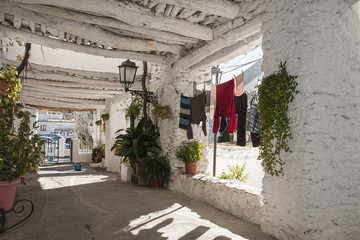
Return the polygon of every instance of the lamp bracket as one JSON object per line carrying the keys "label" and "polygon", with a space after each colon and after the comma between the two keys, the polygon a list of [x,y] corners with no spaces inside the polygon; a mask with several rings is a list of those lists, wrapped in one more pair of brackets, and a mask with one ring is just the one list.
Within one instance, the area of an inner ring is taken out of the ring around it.
{"label": "lamp bracket", "polygon": [[144,99],[144,101],[148,102],[149,103],[153,101],[154,101],[155,97],[153,92],[147,91],[132,90],[128,90],[131,94],[132,95],[138,95]]}

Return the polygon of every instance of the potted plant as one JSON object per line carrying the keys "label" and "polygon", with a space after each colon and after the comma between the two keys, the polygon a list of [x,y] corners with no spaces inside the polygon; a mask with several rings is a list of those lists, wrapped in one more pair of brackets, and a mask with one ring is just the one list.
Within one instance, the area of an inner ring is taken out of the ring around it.
{"label": "potted plant", "polygon": [[0,94],[1,96],[5,96],[8,93],[9,89],[9,84],[5,78],[0,78]]}
{"label": "potted plant", "polygon": [[[144,158],[156,154],[157,150],[160,149],[159,145],[157,144],[157,140],[160,135],[158,128],[150,119],[142,118],[136,127],[130,127],[126,129],[120,129],[114,134],[117,134],[114,145],[112,146],[111,150],[114,150],[117,146],[121,146],[118,150],[116,155],[121,156],[125,158],[128,157],[130,163],[133,168],[135,175],[138,176],[140,175],[139,166],[139,161]],[[125,133],[121,132],[125,131]]]}
{"label": "potted plant", "polygon": [[[7,68],[1,69],[0,78],[6,79],[9,84],[9,92],[4,96],[0,96],[0,208],[7,210],[12,208],[13,203],[16,192],[16,185],[20,182],[20,178],[30,171],[31,169],[35,169],[44,156],[44,152],[42,151],[42,147],[45,141],[40,138],[40,136],[34,133],[30,126],[30,112],[26,111],[20,111],[17,115],[14,111],[15,106],[17,106],[20,99],[20,95],[21,87],[20,80],[17,76],[17,72],[9,66],[5,67]],[[19,128],[17,130],[15,126],[16,115],[21,117]],[[36,129],[36,123],[32,126]]]}
{"label": "potted plant", "polygon": [[96,163],[101,162],[103,157],[104,157],[105,148],[105,144],[100,143],[99,142],[95,148],[93,148],[93,154],[95,157],[95,161]]}
{"label": "potted plant", "polygon": [[196,174],[197,166],[197,162],[201,160],[203,158],[202,153],[203,155],[203,143],[196,140],[192,140],[194,141],[183,141],[180,146],[177,150],[176,153],[176,157],[181,161],[185,163],[185,167],[187,175],[188,174]]}
{"label": "potted plant", "polygon": [[100,126],[102,122],[101,120],[97,120],[96,122],[95,120],[95,124],[98,126]]}
{"label": "potted plant", "polygon": [[132,101],[130,105],[126,108],[125,113],[125,118],[128,119],[135,119],[139,117],[142,111],[143,105],[143,100],[140,96],[136,95],[135,95],[133,96],[132,97]]}
{"label": "potted plant", "polygon": [[170,106],[166,105],[161,105],[156,101],[154,101],[153,104],[153,114],[157,120],[159,118],[163,119],[167,119],[170,112]]}
{"label": "potted plant", "polygon": [[170,177],[171,172],[171,168],[168,160],[166,156],[156,156],[152,157],[147,157],[143,159],[139,162],[141,173],[141,175],[149,185],[151,187],[157,187],[159,188],[163,186],[163,183],[168,181]]}
{"label": "potted plant", "polygon": [[104,113],[106,114],[102,114],[101,117],[104,121],[107,121],[109,118],[110,117],[108,113]]}

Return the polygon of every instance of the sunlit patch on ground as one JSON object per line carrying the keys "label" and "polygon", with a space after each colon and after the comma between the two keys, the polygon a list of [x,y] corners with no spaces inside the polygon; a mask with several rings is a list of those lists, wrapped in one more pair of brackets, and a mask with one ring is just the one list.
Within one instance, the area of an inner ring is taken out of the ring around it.
{"label": "sunlit patch on ground", "polygon": [[[114,235],[124,231],[129,232],[136,236],[142,231],[152,229],[157,229],[157,233],[161,233],[161,236],[169,240],[174,239],[193,239],[204,240],[211,239],[211,237],[215,235],[220,237],[216,239],[248,239],[232,233],[228,230],[217,225],[208,220],[203,219],[195,212],[190,209],[175,202],[172,206],[161,211],[157,211],[140,217],[131,221],[127,227],[114,233]],[[192,224],[196,221],[196,225]]]}

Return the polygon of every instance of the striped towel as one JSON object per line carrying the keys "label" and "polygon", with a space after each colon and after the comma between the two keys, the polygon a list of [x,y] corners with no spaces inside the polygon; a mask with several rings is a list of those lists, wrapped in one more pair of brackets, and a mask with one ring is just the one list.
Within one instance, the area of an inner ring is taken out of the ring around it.
{"label": "striped towel", "polygon": [[181,93],[180,106],[180,116],[179,127],[183,129],[187,129],[190,118],[190,109],[191,97],[187,97],[182,94]]}

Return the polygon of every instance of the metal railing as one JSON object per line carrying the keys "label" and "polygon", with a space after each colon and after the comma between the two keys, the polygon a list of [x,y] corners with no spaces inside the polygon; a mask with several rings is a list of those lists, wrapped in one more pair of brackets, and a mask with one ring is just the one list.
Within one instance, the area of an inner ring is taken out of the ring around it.
{"label": "metal railing", "polygon": [[79,139],[80,141],[79,153],[92,153],[93,145],[93,143],[91,142],[87,142],[81,139]]}

